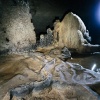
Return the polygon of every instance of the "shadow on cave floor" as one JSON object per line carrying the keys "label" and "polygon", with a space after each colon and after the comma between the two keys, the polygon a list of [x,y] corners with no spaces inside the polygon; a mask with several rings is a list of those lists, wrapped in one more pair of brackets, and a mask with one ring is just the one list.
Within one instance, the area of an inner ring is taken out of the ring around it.
{"label": "shadow on cave floor", "polygon": [[[91,56],[92,56],[94,55],[89,53],[81,54],[75,53],[71,53],[72,57],[75,58],[83,58]],[[97,53],[96,55],[98,55]]]}

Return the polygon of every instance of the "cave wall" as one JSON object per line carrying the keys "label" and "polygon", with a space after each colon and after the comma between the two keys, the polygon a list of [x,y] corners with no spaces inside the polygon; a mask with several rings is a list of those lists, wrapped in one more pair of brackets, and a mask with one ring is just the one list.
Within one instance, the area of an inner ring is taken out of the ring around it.
{"label": "cave wall", "polygon": [[94,23],[93,18],[94,20],[93,15],[94,17],[92,10],[93,8],[94,10],[93,6],[96,1],[92,0],[91,2],[84,0],[74,0],[76,1],[70,0],[29,0],[30,2],[31,13],[33,18],[33,20],[32,20],[34,24],[36,33],[46,32],[46,28],[48,27],[52,27],[54,21],[59,18],[61,21],[67,13],[71,11],[72,12],[78,15],[82,20],[85,24],[87,28],[89,31],[90,36],[92,37],[92,41],[91,43],[95,44],[99,44],[100,42],[100,38],[99,40],[100,35],[99,32],[100,34],[100,29],[98,28],[97,27]]}
{"label": "cave wall", "polygon": [[48,27],[52,27],[53,23],[55,20],[56,19],[60,19],[64,16],[63,15],[66,11],[66,7],[62,1],[60,0],[61,1],[55,0],[29,0],[30,6],[30,10],[33,18],[32,20],[35,26],[35,30],[37,34],[42,32],[46,32],[46,30]]}
{"label": "cave wall", "polygon": [[[96,37],[94,37],[94,32],[89,29],[89,27],[88,22],[91,16],[92,15],[87,14],[87,12],[88,12],[86,6],[85,8],[80,6],[80,3],[81,1],[76,0],[77,3],[74,6],[72,1],[59,0],[10,0],[8,1],[4,0],[0,0],[0,50],[3,49],[11,48],[14,46],[17,48],[21,48],[26,47],[35,43],[36,41],[36,39],[35,32],[37,36],[38,32],[39,34],[43,32],[43,33],[46,32],[46,28],[49,27],[53,27],[53,23],[55,20],[56,19],[63,19],[64,15],[70,11],[71,11],[80,16],[80,17],[86,25],[88,30],[89,30],[90,34],[91,37],[91,33],[93,37],[92,41],[95,43],[96,40],[98,42],[96,43],[100,43],[99,35],[95,34]],[[27,1],[29,2],[29,5],[26,5]],[[82,0],[83,4],[84,6],[85,4]],[[98,39],[95,40],[95,38],[96,38]],[[85,5],[87,6],[89,4]],[[79,8],[80,7],[80,10]]]}
{"label": "cave wall", "polygon": [[22,0],[18,1],[19,0],[11,0],[7,1],[5,0],[0,0],[0,9],[1,7],[0,14],[0,51],[7,49],[16,50],[18,50],[24,48],[29,47],[36,43],[36,39],[33,23],[31,23],[32,16],[31,15],[29,11],[30,11],[30,9],[28,3]]}

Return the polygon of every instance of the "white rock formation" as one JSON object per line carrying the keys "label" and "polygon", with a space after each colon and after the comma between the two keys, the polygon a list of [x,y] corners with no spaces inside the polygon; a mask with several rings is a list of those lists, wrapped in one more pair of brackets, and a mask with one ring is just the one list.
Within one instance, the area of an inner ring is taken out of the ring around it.
{"label": "white rock formation", "polygon": [[10,0],[6,2],[2,1],[0,7],[1,5],[2,10],[2,14],[0,22],[1,22],[0,25],[0,50],[10,49],[14,48],[16,49],[20,49],[24,48],[29,47],[34,44],[36,43],[36,38],[33,24],[31,22],[31,18],[32,20],[31,14],[29,12],[30,8],[29,10],[29,6],[26,2],[22,1],[24,2],[18,1],[17,3],[17,0]]}
{"label": "white rock formation", "polygon": [[53,29],[54,35],[54,43],[55,41],[57,45],[58,43],[58,47],[63,47],[65,46],[70,49],[74,49],[75,51],[79,53],[90,52],[100,51],[100,46],[98,45],[92,45],[89,43],[88,42],[84,37],[88,38],[89,39],[90,39],[89,34],[86,29],[86,27],[84,23],[81,19],[80,17],[75,14],[74,14],[71,12],[69,13],[65,16],[61,22],[58,19],[54,24],[54,31]]}

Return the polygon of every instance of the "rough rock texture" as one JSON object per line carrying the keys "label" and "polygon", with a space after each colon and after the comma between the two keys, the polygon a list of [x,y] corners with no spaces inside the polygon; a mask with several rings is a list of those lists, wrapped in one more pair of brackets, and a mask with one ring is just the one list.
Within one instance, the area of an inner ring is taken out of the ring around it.
{"label": "rough rock texture", "polygon": [[66,15],[65,16],[61,22],[58,19],[54,24],[54,42],[59,46],[57,47],[62,47],[66,46],[66,47],[75,51],[79,53],[89,52],[93,52],[100,51],[100,46],[98,45],[93,45],[89,44],[87,40],[84,38],[86,38],[90,39],[88,31],[87,32],[86,27],[83,22],[80,18],[80,17],[75,14],[74,14],[71,12]]}
{"label": "rough rock texture", "polygon": [[51,29],[49,27],[47,30],[47,34],[43,35],[45,34],[41,34],[40,36],[40,40],[39,43],[40,41],[39,46],[41,47],[48,46],[52,44],[54,39],[53,33]]}
{"label": "rough rock texture", "polygon": [[[55,39],[57,43],[49,48],[53,48],[52,49],[47,51],[48,53],[48,56],[44,50],[45,53],[33,52],[19,52],[20,55],[8,54],[10,55],[0,56],[0,100],[93,100],[97,100],[99,96],[100,92],[96,91],[97,93],[93,92],[90,88],[95,89],[91,87],[97,82],[100,83],[100,74],[85,68],[80,65],[75,63],[72,63],[61,61],[66,59],[71,58],[71,54],[65,46],[67,45],[61,45],[60,47],[59,43],[63,43],[67,42],[62,42],[63,38],[62,35],[57,33],[58,34],[54,34]],[[35,43],[35,34],[34,29],[31,22],[30,24],[30,21],[31,17],[29,11],[27,0],[10,0],[7,4],[5,0],[0,0],[3,2],[0,2],[2,5],[0,6],[3,12],[1,12],[2,14],[1,19],[3,20],[0,20],[2,25],[1,29],[1,31],[3,26],[4,30],[0,32],[1,37],[2,35],[0,45],[2,50],[9,49],[13,51],[20,51],[20,49],[28,48],[30,51],[30,47]],[[82,27],[83,28],[79,28],[81,32],[85,32],[86,34],[86,29]],[[52,37],[52,31],[50,30],[51,31],[47,31],[48,35]],[[55,25],[56,27],[57,23],[59,27],[60,23],[61,22],[56,22]],[[51,42],[52,38],[48,38],[51,40],[47,43],[53,44]],[[58,39],[60,35],[62,40]],[[58,27],[57,32],[59,32],[59,28]],[[77,29],[76,25],[74,29]],[[63,50],[61,46],[64,46]],[[83,24],[83,27],[85,23],[80,23]],[[55,45],[56,45],[59,46],[58,48]],[[44,39],[42,38],[41,42]],[[48,47],[45,48],[48,49]]]}
{"label": "rough rock texture", "polygon": [[20,49],[23,48],[31,47],[32,45],[36,43],[36,39],[33,23],[31,23],[31,19],[32,19],[30,12],[29,14],[30,9],[28,3],[23,0],[20,1],[16,0],[10,0],[8,1],[4,0],[0,0],[0,8],[2,11],[0,13],[0,51],[7,49],[10,49],[14,51],[15,49],[15,51]]}
{"label": "rough rock texture", "polygon": [[[36,53],[31,53],[31,57],[29,57],[26,53],[26,56],[16,55],[1,56],[0,59],[0,77],[1,75],[0,82],[0,100],[18,100],[22,99],[29,100],[78,100],[98,100],[98,95],[92,92],[91,89],[88,88],[87,84],[94,82],[94,80],[96,81],[100,81],[100,74],[94,72],[86,69],[81,66],[74,63],[73,64],[66,62],[64,62],[57,58],[53,58],[47,55],[45,55],[41,53],[35,52]],[[88,90],[84,87],[85,86],[87,86]],[[80,83],[83,82],[83,84]]]}

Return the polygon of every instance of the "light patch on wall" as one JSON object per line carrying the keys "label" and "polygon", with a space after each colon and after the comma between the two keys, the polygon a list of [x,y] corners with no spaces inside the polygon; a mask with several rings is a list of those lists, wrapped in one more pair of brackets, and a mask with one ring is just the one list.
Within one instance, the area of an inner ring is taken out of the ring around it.
{"label": "light patch on wall", "polygon": [[96,13],[97,24],[99,24],[100,26],[100,1],[97,6]]}
{"label": "light patch on wall", "polygon": [[94,63],[91,69],[93,71],[94,71],[96,67],[96,63],[95,65]]}

